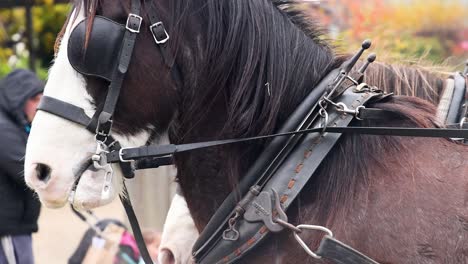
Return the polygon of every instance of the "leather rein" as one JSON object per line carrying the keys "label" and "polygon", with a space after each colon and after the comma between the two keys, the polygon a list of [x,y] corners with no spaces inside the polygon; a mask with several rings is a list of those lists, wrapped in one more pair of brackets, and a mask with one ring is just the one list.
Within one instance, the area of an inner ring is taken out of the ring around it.
{"label": "leather rein", "polygon": [[[371,46],[369,41],[364,42],[361,50],[340,68],[330,73],[311,93],[298,108],[294,114],[300,122],[293,123],[289,119],[279,133],[247,138],[221,140],[179,145],[153,145],[129,148],[123,148],[111,135],[114,113],[124,78],[129,67],[135,44],[143,19],[140,15],[141,7],[140,0],[132,0],[131,12],[128,16],[125,33],[117,66],[114,71],[105,102],[91,118],[86,115],[83,109],[52,97],[44,96],[38,109],[80,125],[95,134],[97,149],[92,159],[94,167],[99,170],[112,171],[111,164],[119,164],[126,179],[134,178],[134,170],[152,168],[173,164],[173,158],[175,154],[224,145],[243,143],[257,140],[272,139],[267,148],[272,150],[259,158],[251,170],[255,177],[245,177],[239,186],[240,190],[233,191],[223,203],[201,235],[194,248],[194,258],[199,263],[230,263],[236,261],[257,244],[270,232],[275,233],[287,229],[293,232],[296,239],[308,254],[315,258],[325,258],[333,260],[337,263],[376,263],[376,262],[334,238],[332,232],[324,227],[305,225],[294,226],[287,221],[286,209],[299,193],[309,178],[339,139],[342,134],[355,134],[468,139],[466,108],[459,128],[358,127],[348,126],[352,120],[397,118],[394,113],[364,106],[372,102],[381,101],[391,96],[362,82],[364,73],[369,65],[375,60],[375,56],[369,56],[367,63],[358,70],[352,69],[365,50]],[[315,163],[304,163],[304,177],[297,171],[298,177],[284,183],[276,172],[288,164],[288,160],[305,140],[317,140],[316,146],[323,150]],[[175,81],[180,82],[181,75],[168,44],[169,36],[162,22],[158,17],[153,1],[147,1],[150,30],[167,66],[170,70]],[[120,197],[126,211],[140,251],[145,263],[153,263],[146,248],[138,222],[129,199]],[[306,229],[320,230],[326,233],[318,250],[314,252],[300,239],[299,234]],[[245,196],[239,203],[234,197],[239,192]],[[246,237],[253,243],[245,242]],[[128,191],[124,183],[124,192]],[[75,187],[79,180],[78,176]]]}

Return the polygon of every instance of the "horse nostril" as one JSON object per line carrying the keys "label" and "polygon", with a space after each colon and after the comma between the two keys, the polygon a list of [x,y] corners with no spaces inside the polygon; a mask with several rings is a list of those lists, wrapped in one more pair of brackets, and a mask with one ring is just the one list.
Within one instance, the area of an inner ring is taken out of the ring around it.
{"label": "horse nostril", "polygon": [[171,250],[165,248],[161,250],[158,257],[161,264],[175,264],[175,259],[174,255]]}
{"label": "horse nostril", "polygon": [[51,168],[47,165],[39,163],[39,164],[36,165],[36,174],[38,179],[43,182],[46,183],[50,180],[51,174]]}

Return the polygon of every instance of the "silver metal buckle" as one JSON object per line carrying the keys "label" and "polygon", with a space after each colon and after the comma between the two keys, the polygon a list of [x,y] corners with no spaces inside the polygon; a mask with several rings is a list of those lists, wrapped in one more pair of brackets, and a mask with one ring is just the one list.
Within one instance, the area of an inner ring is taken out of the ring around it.
{"label": "silver metal buckle", "polygon": [[[170,38],[170,37],[163,24],[163,22],[159,21],[161,22],[154,23],[154,24],[150,26],[150,30],[156,43],[159,45],[161,44],[165,44]],[[165,36],[165,38],[161,40],[158,40],[153,31],[153,28],[158,26],[162,26],[164,30]]]}
{"label": "silver metal buckle", "polygon": [[129,148],[121,148],[119,151],[119,158],[121,162],[126,163],[134,161],[134,160],[129,159],[129,160],[123,158],[123,151]]}
{"label": "silver metal buckle", "polygon": [[[133,33],[140,33],[140,29],[142,24],[143,18],[141,16],[134,14],[130,13],[128,16],[126,24],[126,29]],[[131,18],[135,18],[139,20],[138,27],[137,29],[134,29],[130,27],[129,23]]]}

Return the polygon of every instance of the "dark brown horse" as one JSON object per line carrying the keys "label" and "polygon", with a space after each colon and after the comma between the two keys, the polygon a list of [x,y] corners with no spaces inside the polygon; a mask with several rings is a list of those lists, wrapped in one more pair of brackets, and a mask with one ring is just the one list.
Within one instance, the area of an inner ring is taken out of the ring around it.
{"label": "dark brown horse", "polygon": [[[142,33],[138,36],[133,57],[116,110],[114,128],[120,139],[129,139],[126,144],[144,143],[152,131],[162,134],[168,130],[172,142],[176,144],[228,138],[238,138],[272,133],[282,125],[296,107],[327,73],[342,64],[346,57],[337,55],[322,37],[319,30],[294,9],[294,5],[283,1],[254,0],[157,0],[156,5],[169,29],[170,45],[182,74],[181,86],[174,82],[148,30],[148,22],[144,20]],[[291,223],[323,225],[334,231],[336,237],[381,263],[468,263],[468,213],[467,202],[468,147],[445,139],[429,139],[375,136],[345,135],[322,164],[288,212]],[[62,206],[65,202],[74,179],[68,168],[75,168],[92,153],[94,145],[92,135],[70,123],[40,112],[32,131],[26,159],[26,179],[38,192],[43,201],[52,206]],[[224,199],[232,190],[262,150],[266,141],[207,149],[176,156],[178,180],[197,228],[201,231]],[[77,75],[66,60],[66,43],[75,18],[72,14],[66,27],[45,94],[91,110],[104,101],[108,82],[100,79]],[[423,70],[374,64],[366,77],[366,82],[384,89],[436,101],[444,81]],[[354,121],[353,126],[378,126],[437,127],[434,104],[415,97],[395,97],[389,101],[372,106],[398,113],[402,120]],[[315,263],[297,244],[290,233],[285,232],[274,236],[243,259],[242,263]],[[85,0],[76,2],[76,19],[91,19],[97,14],[125,23],[130,3],[126,0]],[[94,192],[92,181],[81,179],[75,199],[87,196]],[[312,232],[302,234],[303,239],[314,249],[322,236]],[[46,182],[36,168],[36,164],[46,164],[51,170]],[[51,158],[45,153],[53,153],[61,156]],[[84,207],[97,206],[83,202]]]}

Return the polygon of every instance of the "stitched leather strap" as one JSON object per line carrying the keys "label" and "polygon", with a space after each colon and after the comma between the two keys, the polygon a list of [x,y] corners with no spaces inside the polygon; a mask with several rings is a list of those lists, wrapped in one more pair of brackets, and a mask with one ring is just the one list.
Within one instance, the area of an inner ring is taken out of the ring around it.
{"label": "stitched leather strap", "polygon": [[[206,250],[209,245],[209,241],[215,239],[216,234],[222,229],[224,224],[230,216],[232,210],[238,201],[239,194],[242,196],[246,194],[259,178],[270,177],[274,172],[276,168],[289,154],[292,150],[292,146],[298,141],[297,137],[293,136],[289,137],[281,137],[273,138],[246,173],[239,183],[236,191],[230,193],[213,215],[192,248],[195,255]],[[290,131],[296,131],[307,128],[311,125],[315,116],[317,103],[326,91],[331,83],[335,80],[341,69],[335,69],[328,74],[310,93],[290,116],[277,132],[282,133]]]}
{"label": "stitched leather strap", "polygon": [[[291,204],[331,150],[338,141],[342,135],[333,133],[322,136],[318,133],[305,135],[292,145],[293,149],[284,160],[279,161],[274,171],[262,180],[263,184],[262,192],[269,192],[273,189],[278,193],[282,208],[285,212]],[[238,240],[232,241],[224,240],[221,235],[226,228],[226,224],[229,218],[236,214],[236,210],[233,206],[230,213],[210,240],[206,241],[203,247],[194,252],[194,257],[198,263],[202,264],[221,263],[232,263],[241,258],[266,238],[270,232],[262,222],[248,222],[241,218],[235,226],[241,235]],[[348,89],[339,100],[355,109],[375,97],[380,97],[380,94],[372,94],[354,93]],[[353,120],[353,116],[349,115],[343,115],[334,108],[330,108],[329,113],[329,125],[336,125],[341,127],[345,127]],[[246,211],[250,210],[251,205],[260,203],[259,196],[254,199],[245,207]],[[318,117],[307,127],[318,127],[323,122]],[[253,185],[258,185],[260,181],[256,181]]]}

